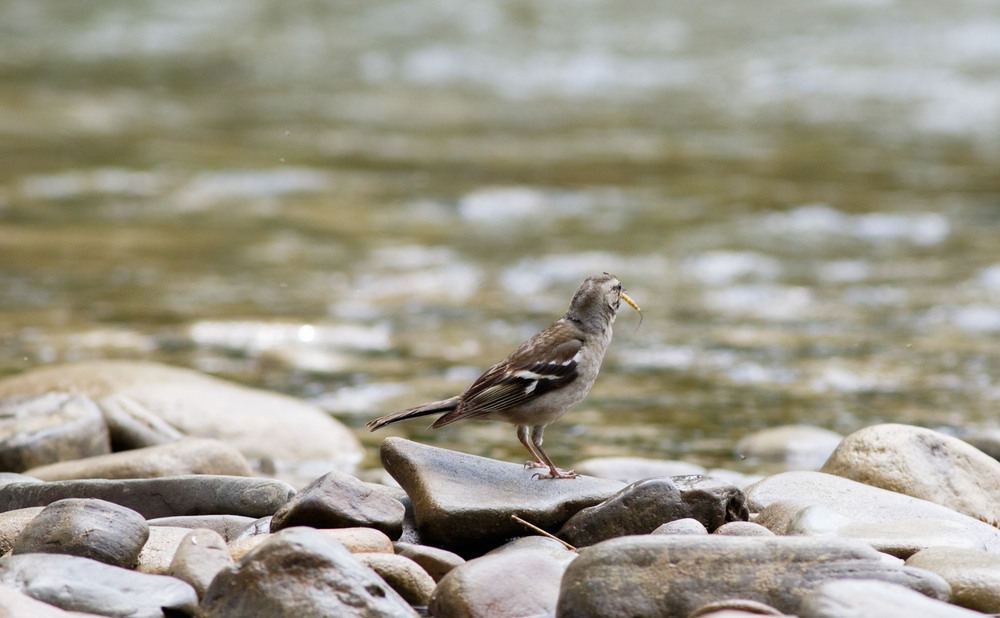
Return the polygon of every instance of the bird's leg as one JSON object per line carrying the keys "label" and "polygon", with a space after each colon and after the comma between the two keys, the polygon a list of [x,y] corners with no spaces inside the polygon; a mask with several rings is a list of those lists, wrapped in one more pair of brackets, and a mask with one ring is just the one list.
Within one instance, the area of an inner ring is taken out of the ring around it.
{"label": "bird's leg", "polygon": [[531,467],[536,468],[544,468],[548,467],[537,454],[529,441],[529,427],[525,425],[517,425],[517,436],[520,441],[534,458],[534,461],[525,461],[525,468]]}
{"label": "bird's leg", "polygon": [[531,441],[536,449],[532,451],[537,453],[541,462],[549,468],[549,476],[543,476],[540,472],[536,475],[540,478],[576,478],[579,476],[572,470],[568,471],[557,468],[542,448],[543,436],[545,425],[532,426],[530,434]]}

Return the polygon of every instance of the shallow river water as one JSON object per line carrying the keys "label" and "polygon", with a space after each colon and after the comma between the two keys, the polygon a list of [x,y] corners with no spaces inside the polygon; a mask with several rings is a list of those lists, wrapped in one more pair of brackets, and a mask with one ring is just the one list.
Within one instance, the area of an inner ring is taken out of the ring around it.
{"label": "shallow river water", "polygon": [[[799,422],[845,433],[881,421],[914,423],[962,435],[1000,426],[1000,3],[972,0],[951,2],[872,0],[650,3],[627,0],[302,2],[0,2],[0,376],[47,364],[94,358],[136,358],[172,363],[313,400],[353,427],[373,447],[381,439],[359,429],[371,416],[459,392],[484,369],[561,314],[580,280],[601,270],[617,273],[645,313],[623,312],[600,379],[588,400],[546,433],[546,449],[560,463],[597,455],[644,455],[750,469],[732,453],[736,439],[759,428]],[[524,457],[511,426],[469,423],[432,432],[416,420],[391,433],[516,462]]]}

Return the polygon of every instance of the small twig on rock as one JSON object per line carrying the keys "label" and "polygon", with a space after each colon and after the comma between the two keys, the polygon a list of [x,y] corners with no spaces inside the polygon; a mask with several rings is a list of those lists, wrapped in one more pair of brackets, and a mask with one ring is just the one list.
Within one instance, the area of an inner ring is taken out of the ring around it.
{"label": "small twig on rock", "polygon": [[515,520],[541,535],[557,541],[571,551],[578,552],[577,548],[565,541],[533,524],[521,518],[517,514],[512,514],[511,517]]}

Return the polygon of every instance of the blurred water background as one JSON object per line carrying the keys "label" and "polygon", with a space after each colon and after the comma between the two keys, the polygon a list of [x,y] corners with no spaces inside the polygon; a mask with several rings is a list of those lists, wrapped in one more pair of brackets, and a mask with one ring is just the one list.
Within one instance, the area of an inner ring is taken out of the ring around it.
{"label": "blurred water background", "polygon": [[[1000,2],[860,0],[654,3],[629,0],[386,0],[368,3],[270,0],[65,2],[1,0],[0,5],[0,375],[83,358],[134,358],[168,362],[316,401],[374,446],[381,438],[359,429],[372,416],[457,392],[521,341],[559,316],[582,278],[602,270],[617,273],[645,313],[622,312],[603,372],[589,399],[547,432],[546,450],[561,463],[598,455],[641,455],[740,468],[732,452],[736,439],[759,428],[801,422],[843,432],[885,420],[912,423],[963,435],[997,427],[1000,392]],[[515,461],[524,457],[509,425],[469,423],[431,432],[417,421],[392,428],[395,434]]]}

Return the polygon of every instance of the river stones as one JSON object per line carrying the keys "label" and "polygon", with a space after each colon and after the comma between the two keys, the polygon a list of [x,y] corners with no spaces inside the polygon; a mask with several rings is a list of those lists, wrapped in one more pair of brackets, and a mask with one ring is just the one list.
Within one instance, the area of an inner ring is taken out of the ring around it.
{"label": "river stones", "polygon": [[245,555],[235,565],[222,569],[206,591],[199,616],[205,618],[258,615],[263,616],[328,616],[349,617],[385,616],[416,617],[416,611],[383,580],[355,557],[343,546],[315,529],[300,527],[286,529],[275,533],[264,543]]}
{"label": "river stones", "polygon": [[633,483],[602,503],[583,509],[570,518],[559,531],[559,536],[577,547],[587,546],[610,538],[632,534],[648,534],[664,523],[678,519],[691,518],[698,520],[710,531],[729,521],[747,520],[748,512],[743,492],[734,486],[703,476],[681,476],[674,479],[660,478],[649,479]]}
{"label": "river stones", "polygon": [[109,434],[100,410],[91,400],[86,397],[54,392],[29,395],[15,391],[0,401],[0,471],[22,472],[30,468],[68,459],[76,459],[109,453],[111,448]]}
{"label": "river stones", "polygon": [[395,542],[394,549],[397,554],[411,559],[418,564],[438,583],[448,572],[466,562],[462,557],[452,552],[438,548],[423,545],[401,542]]}
{"label": "river stones", "polygon": [[863,428],[846,437],[823,466],[821,471],[939,504],[974,518],[993,523],[1000,521],[1000,462],[959,439],[925,428],[896,424],[884,424]]}
{"label": "river stones", "polygon": [[983,618],[982,614],[955,606],[900,585],[878,581],[854,580],[838,580],[824,583],[805,598],[800,609],[802,618],[909,618],[922,617],[945,618]]}
{"label": "river stones", "polygon": [[136,565],[139,555],[149,536],[149,528],[145,520],[139,513],[119,505],[101,500],[89,499],[67,499],[54,502],[46,507],[30,521],[13,543],[12,554],[53,553],[79,556],[130,569]]}
{"label": "river stones", "polygon": [[[72,364],[42,367],[0,380],[0,398],[15,395],[34,395],[55,391],[90,397],[104,410],[112,410],[119,426],[121,419],[131,417],[133,428],[139,429],[146,425],[142,419],[156,418],[186,436],[218,439],[238,449],[261,475],[270,471],[297,477],[315,478],[314,469],[351,471],[363,455],[360,444],[349,430],[320,409],[292,397],[245,387],[189,370],[153,363],[130,361],[90,361]],[[148,426],[148,440],[138,440],[144,447],[168,440],[156,426]],[[49,459],[25,466],[31,467],[54,461]],[[94,453],[59,458],[77,459]]]}
{"label": "river stones", "polygon": [[252,471],[245,458],[238,450],[218,440],[191,438],[185,438],[172,443],[45,465],[27,470],[25,474],[44,481],[102,478],[106,479],[149,478],[196,474],[242,476],[252,476]]}
{"label": "river stones", "polygon": [[0,512],[0,555],[5,554],[12,549],[15,540],[29,523],[45,508],[43,507],[30,507],[32,508],[18,509],[4,512]]}
{"label": "river stones", "polygon": [[951,603],[989,614],[1000,614],[1000,555],[986,552],[967,549],[947,547],[933,547],[918,552],[907,559],[906,564],[936,573],[948,582],[952,589]]}
{"label": "river stones", "polygon": [[166,615],[194,615],[198,606],[195,591],[190,585],[178,579],[166,576],[141,573],[82,557],[56,554],[33,553],[0,557],[0,585],[12,587],[36,599],[66,610],[84,612],[108,616],[125,616],[137,618],[166,618]]}
{"label": "river stones", "polygon": [[276,531],[284,528],[303,525],[319,528],[367,527],[382,531],[392,539],[398,539],[402,533],[405,508],[401,502],[346,473],[330,472],[317,479],[297,493],[274,514],[271,523],[271,530]]}
{"label": "river stones", "polygon": [[270,479],[207,475],[187,475],[182,476],[148,479],[128,479],[114,480],[98,479],[48,482],[14,482],[0,485],[0,511],[45,505],[64,498],[97,498],[128,507],[149,518],[183,515],[230,514],[257,517],[271,515],[295,493],[292,487],[281,481]]}
{"label": "river stones", "polygon": [[470,618],[478,616],[508,617],[550,615],[555,611],[559,595],[559,588],[566,566],[547,551],[535,549],[522,549],[491,554],[471,560],[448,573],[439,583],[432,596],[428,608],[431,615],[443,618]]}
{"label": "river stones", "polygon": [[535,479],[535,471],[523,466],[428,446],[399,438],[386,438],[382,443],[381,456],[384,467],[410,496],[419,533],[424,543],[448,549],[462,555],[477,554],[496,546],[509,538],[526,534],[529,530],[511,517],[516,515],[544,529],[556,529],[579,510],[605,500],[622,488],[623,484],[616,481],[586,477],[571,479]]}
{"label": "river stones", "polygon": [[[250,517],[231,515],[197,515],[195,516],[177,516],[148,519],[147,523],[151,526],[159,526],[185,528],[187,529],[204,528],[212,530],[218,533],[228,542],[239,539],[247,530],[259,520]],[[269,531],[269,523],[257,533],[265,533]]]}
{"label": "river stones", "polygon": [[170,565],[167,574],[185,581],[195,589],[199,598],[203,597],[208,587],[217,574],[224,568],[231,566],[234,562],[224,539],[215,531],[201,528],[188,531],[177,548]]}
{"label": "river stones", "polygon": [[414,561],[401,555],[386,553],[359,553],[355,555],[358,560],[370,568],[406,600],[411,606],[426,606],[436,586],[435,580],[422,568]]}
{"label": "river stones", "polygon": [[563,617],[630,615],[649,615],[684,618],[703,605],[728,599],[747,599],[770,605],[785,613],[798,615],[805,595],[827,581],[838,579],[872,579],[900,584],[937,599],[947,599],[951,589],[944,580],[930,572],[885,562],[877,551],[862,543],[848,540],[819,538],[656,535],[618,537],[581,550],[578,558],[570,564],[563,577],[556,616]]}

